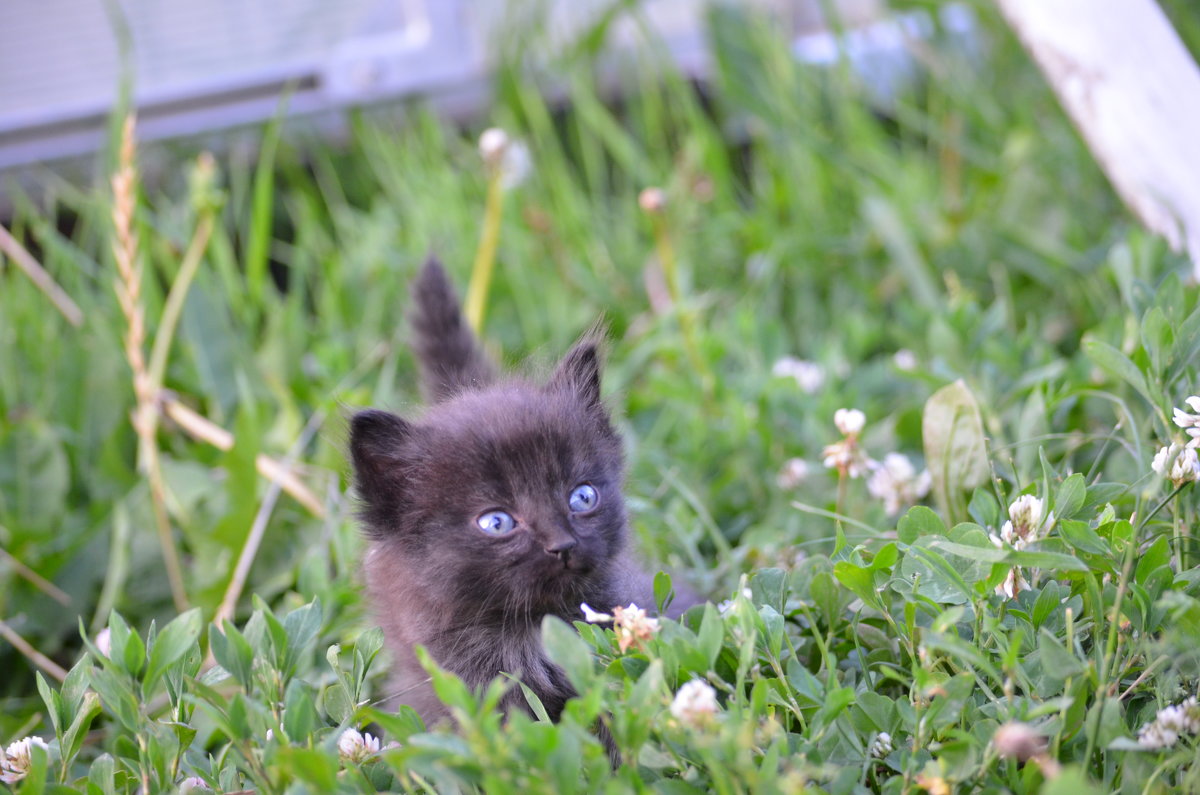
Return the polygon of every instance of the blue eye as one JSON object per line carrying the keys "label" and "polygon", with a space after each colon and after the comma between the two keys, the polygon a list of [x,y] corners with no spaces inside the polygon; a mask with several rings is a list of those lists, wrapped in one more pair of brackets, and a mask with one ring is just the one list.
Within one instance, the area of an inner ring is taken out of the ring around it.
{"label": "blue eye", "polygon": [[516,523],[511,515],[503,511],[490,511],[479,516],[476,521],[477,525],[484,533],[494,536],[503,536],[509,534],[515,529]]}
{"label": "blue eye", "polygon": [[575,513],[584,513],[589,512],[597,507],[599,500],[599,495],[595,488],[588,484],[581,484],[574,489],[571,493],[568,500],[570,510]]}

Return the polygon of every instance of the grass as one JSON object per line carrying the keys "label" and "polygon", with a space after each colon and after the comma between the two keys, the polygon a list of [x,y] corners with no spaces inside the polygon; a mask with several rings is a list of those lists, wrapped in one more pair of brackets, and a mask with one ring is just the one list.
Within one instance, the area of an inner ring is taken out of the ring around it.
{"label": "grass", "polygon": [[[630,509],[645,553],[717,600],[624,652],[604,628],[548,624],[545,642],[582,694],[558,725],[495,715],[496,690],[474,695],[434,669],[440,695],[457,710],[457,730],[426,731],[412,714],[374,711],[385,667],[355,584],[360,543],[345,479],[344,413],[357,406],[410,410],[418,399],[405,329],[408,283],[426,254],[436,250],[464,290],[480,244],[490,180],[474,146],[480,127],[460,131],[413,105],[403,117],[357,112],[344,147],[267,126],[255,164],[176,150],[174,176],[125,200],[142,270],[136,303],[147,329],[139,344],[115,292],[114,199],[104,179],[82,188],[46,176],[44,200],[18,195],[11,230],[83,313],[78,329],[21,269],[0,274],[0,620],[49,662],[41,668],[11,643],[0,644],[0,738],[54,737],[24,786],[107,792],[170,790],[194,774],[221,790],[757,791],[1167,791],[1198,786],[1194,735],[1160,752],[1136,748],[1138,728],[1197,691],[1200,569],[1194,544],[1195,495],[1150,472],[1154,451],[1181,434],[1170,413],[1195,391],[1200,328],[1188,264],[1131,222],[1031,64],[989,7],[977,7],[984,49],[975,56],[940,38],[924,53],[920,79],[879,108],[843,65],[826,71],[798,66],[769,24],[734,10],[714,11],[715,77],[702,94],[646,52],[623,67],[619,103],[601,90],[587,46],[561,56],[550,79],[515,60],[502,68],[486,126],[501,126],[531,149],[533,173],[502,198],[483,333],[503,361],[550,361],[601,317],[612,336],[605,388],[628,443]],[[866,412],[860,444],[876,460],[895,450],[929,466],[936,486],[928,504],[891,517],[863,482],[821,468],[822,448],[841,439],[832,417],[843,406]],[[1010,503],[1025,492],[1056,513],[1047,537],[1019,550],[993,547]],[[371,723],[400,745],[358,763],[338,761],[341,730]],[[718,714],[671,714],[672,695],[694,677],[715,689]],[[787,354],[820,364],[825,382],[810,394],[771,370]],[[1027,754],[992,740],[1010,722],[1042,737]],[[603,720],[628,764],[614,771],[590,728]],[[792,457],[809,461],[808,477],[782,487],[776,476]],[[1179,2],[1166,7],[1193,46],[1200,28]],[[1015,568],[1030,584],[1011,600],[994,592]],[[128,361],[134,343],[150,363],[137,393]],[[129,417],[142,404],[159,427],[139,438]],[[637,199],[650,186],[663,189],[662,210],[648,214]],[[163,550],[179,556],[182,582],[173,598]],[[109,657],[81,644],[109,628]],[[545,101],[554,86],[570,90],[569,109]]]}

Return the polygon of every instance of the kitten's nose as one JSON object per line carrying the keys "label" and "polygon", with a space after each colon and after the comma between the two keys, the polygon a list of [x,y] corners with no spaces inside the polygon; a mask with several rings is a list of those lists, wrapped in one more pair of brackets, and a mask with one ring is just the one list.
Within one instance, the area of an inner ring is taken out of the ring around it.
{"label": "kitten's nose", "polygon": [[549,554],[557,556],[565,563],[569,560],[570,552],[577,544],[577,540],[570,536],[564,534],[552,540],[545,547],[545,551]]}

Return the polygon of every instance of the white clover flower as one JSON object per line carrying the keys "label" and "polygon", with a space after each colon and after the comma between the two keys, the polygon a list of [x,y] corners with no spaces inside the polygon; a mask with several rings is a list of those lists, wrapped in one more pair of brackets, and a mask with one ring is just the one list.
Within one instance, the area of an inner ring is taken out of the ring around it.
{"label": "white clover flower", "polygon": [[659,629],[659,622],[656,618],[648,617],[645,610],[632,603],[626,607],[619,606],[612,608],[612,614],[597,612],[584,602],[580,607],[587,623],[613,623],[613,628],[617,636],[619,648],[623,653],[632,646],[640,646]]}
{"label": "white clover flower", "polygon": [[[727,599],[729,600],[724,600],[717,605],[717,609],[722,616],[726,615],[732,610],[736,603],[735,599]],[[741,594],[747,599],[752,599],[752,591],[748,588],[743,588]]]}
{"label": "white clover flower", "polygon": [[893,741],[889,733],[885,732],[880,732],[871,743],[869,747],[869,755],[878,759],[882,759],[888,756],[894,749]]}
{"label": "white clover flower", "polygon": [[619,647],[621,652],[625,652],[632,646],[641,647],[643,643],[651,638],[659,630],[659,621],[655,618],[648,617],[646,611],[638,607],[634,602],[627,607],[613,607],[613,620]]}
{"label": "white clover flower", "polygon": [[1154,472],[1169,480],[1177,487],[1200,478],[1200,460],[1194,447],[1173,443],[1168,446],[1160,448],[1152,461],[1151,467]]}
{"label": "white clover flower", "polygon": [[931,475],[927,469],[918,474],[909,459],[901,453],[889,453],[884,458],[882,463],[876,467],[867,482],[867,489],[871,495],[884,501],[886,513],[890,516],[899,513],[902,508],[916,502],[928,494],[931,487]]}
{"label": "white clover flower", "polygon": [[345,763],[356,764],[363,762],[381,750],[380,740],[369,733],[362,733],[352,728],[347,728],[338,739],[339,758]]}
{"label": "white clover flower", "polygon": [[212,788],[200,777],[196,776],[191,776],[184,779],[180,784],[180,793],[182,795],[199,790],[211,791]]}
{"label": "white clover flower", "polygon": [[790,458],[784,465],[776,477],[776,482],[779,488],[786,490],[794,489],[805,479],[809,476],[811,468],[808,462],[800,458]]}
{"label": "white clover flower", "polygon": [[479,143],[480,154],[490,174],[499,178],[500,184],[506,190],[517,186],[527,178],[532,169],[529,151],[525,144],[519,140],[513,139],[501,128],[489,128],[480,136]]}
{"label": "white clover flower", "polygon": [[825,371],[818,363],[789,356],[785,356],[775,362],[772,368],[772,375],[781,378],[792,378],[803,392],[811,394],[819,390],[825,382]]}
{"label": "white clover flower", "polygon": [[865,425],[865,415],[861,410],[841,408],[836,411],[834,417],[834,423],[838,430],[845,436],[850,437],[857,436],[862,430]]}
{"label": "white clover flower", "polygon": [[105,627],[97,634],[94,640],[95,645],[102,655],[107,658],[111,656],[111,633],[109,628]]}
{"label": "white clover flower", "polygon": [[1200,443],[1200,396],[1190,396],[1184,401],[1193,412],[1186,412],[1178,408],[1174,408],[1174,423],[1183,430],[1192,438],[1188,445],[1194,447]]}
{"label": "white clover flower", "polygon": [[1002,526],[1000,536],[1003,540],[1018,550],[1042,538],[1049,532],[1054,520],[1053,513],[1045,515],[1045,504],[1043,500],[1033,495],[1021,495],[1009,507],[1010,520]]}
{"label": "white clover flower", "polygon": [[828,445],[822,451],[823,464],[826,468],[835,469],[851,478],[863,477],[870,469],[873,462],[858,446],[856,437],[848,437],[841,441]]}
{"label": "white clover flower", "polygon": [[1045,737],[1028,724],[1015,721],[1010,721],[998,727],[993,736],[992,743],[1001,758],[1010,758],[1021,762],[1025,762],[1044,753],[1047,745]]}
{"label": "white clover flower", "polygon": [[716,692],[708,683],[696,678],[683,685],[676,694],[670,707],[671,715],[686,725],[697,727],[705,725],[717,714],[720,708],[716,698]]}
{"label": "white clover flower", "polygon": [[910,372],[916,369],[918,365],[918,361],[916,356],[910,349],[900,349],[893,354],[892,360],[895,367],[899,370],[905,372]]}
{"label": "white clover flower", "polygon": [[612,615],[605,613],[601,613],[594,610],[585,602],[580,605],[581,612],[584,614],[585,622],[590,623],[610,623],[613,619]]}
{"label": "white clover flower", "polygon": [[638,200],[639,207],[645,212],[651,214],[656,214],[662,211],[666,203],[666,194],[660,187],[649,187],[644,189],[639,193]]}
{"label": "white clover flower", "polygon": [[1027,590],[1031,587],[1028,581],[1024,577],[1019,567],[1013,566],[1009,571],[1004,580],[994,589],[996,594],[1001,595],[1010,600],[1014,598],[1021,591]]}
{"label": "white clover flower", "polygon": [[1158,711],[1155,720],[1142,726],[1139,731],[1138,742],[1141,747],[1151,750],[1172,747],[1181,736],[1200,733],[1200,705],[1195,697],[1191,697],[1180,704],[1166,707]]}
{"label": "white clover flower", "polygon": [[12,743],[0,753],[0,782],[10,785],[14,784],[27,776],[32,765],[31,750],[34,745],[48,751],[48,744],[38,736],[30,736]]}
{"label": "white clover flower", "polygon": [[[1053,513],[1046,514],[1044,501],[1033,495],[1022,495],[1009,505],[1009,520],[1005,522],[1001,529],[999,539],[994,534],[989,537],[996,547],[1002,547],[1006,543],[1016,550],[1020,550],[1046,536],[1055,521]],[[1030,588],[1030,584],[1024,577],[1019,567],[1014,566],[1007,574],[1004,580],[994,589],[996,594],[1012,599],[1020,592]]]}

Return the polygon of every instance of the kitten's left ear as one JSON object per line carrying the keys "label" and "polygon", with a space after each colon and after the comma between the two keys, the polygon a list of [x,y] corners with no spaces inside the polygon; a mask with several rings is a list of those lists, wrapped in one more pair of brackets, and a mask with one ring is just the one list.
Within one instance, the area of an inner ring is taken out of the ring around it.
{"label": "kitten's left ear", "polygon": [[559,390],[568,390],[574,393],[587,405],[593,407],[602,407],[600,390],[600,373],[601,367],[599,345],[592,339],[585,339],[569,351],[558,365],[548,384],[549,388]]}

